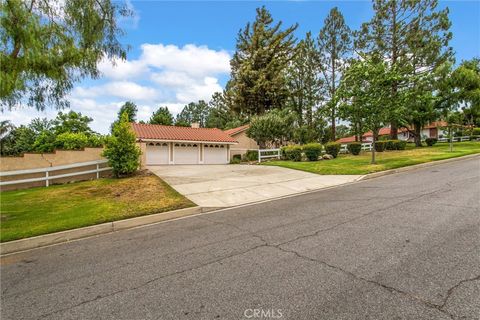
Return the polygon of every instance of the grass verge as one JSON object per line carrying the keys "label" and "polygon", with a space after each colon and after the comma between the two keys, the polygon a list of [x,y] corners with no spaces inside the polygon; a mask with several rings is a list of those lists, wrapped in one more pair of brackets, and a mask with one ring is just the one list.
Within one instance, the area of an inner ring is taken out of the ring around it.
{"label": "grass verge", "polygon": [[449,152],[449,145],[446,143],[440,143],[431,147],[411,148],[401,151],[388,151],[376,153],[376,164],[370,164],[371,156],[371,152],[362,152],[359,156],[347,155],[339,155],[336,159],[311,162],[273,161],[266,162],[263,164],[278,166],[325,175],[360,175],[408,166],[422,163],[480,153],[480,142],[459,142],[454,144],[453,151]]}
{"label": "grass verge", "polygon": [[82,227],[134,217],[184,208],[196,205],[181,195],[160,179],[153,175],[143,174],[123,179],[102,179],[54,186],[2,192],[0,193],[1,201],[0,205],[1,213],[0,241],[3,242]]}

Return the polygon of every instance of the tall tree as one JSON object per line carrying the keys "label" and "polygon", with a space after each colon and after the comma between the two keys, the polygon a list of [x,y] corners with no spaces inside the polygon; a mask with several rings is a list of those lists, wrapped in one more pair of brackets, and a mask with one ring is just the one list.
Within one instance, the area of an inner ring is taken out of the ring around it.
{"label": "tall tree", "polygon": [[211,128],[217,128],[224,129],[233,128],[244,124],[243,118],[238,114],[234,113],[230,108],[228,104],[228,97],[226,91],[222,92],[217,92],[213,94],[212,98],[209,103],[209,111],[208,115],[206,119],[206,127]]}
{"label": "tall tree", "polygon": [[96,64],[104,58],[126,58],[126,51],[116,38],[123,33],[116,23],[119,16],[127,16],[132,13],[125,6],[121,6],[109,0],[68,0],[60,2],[54,1],[36,1],[6,0],[0,2],[0,37],[1,41],[0,66],[0,92],[1,106],[10,108],[23,103],[42,111],[48,104],[59,108],[68,107],[69,103],[65,96],[73,88],[73,83],[85,77],[99,78],[100,73]]}
{"label": "tall tree", "polygon": [[249,116],[263,113],[271,109],[284,107],[288,96],[288,89],[286,81],[286,70],[291,59],[294,46],[296,40],[293,33],[297,27],[297,24],[281,31],[282,22],[275,23],[271,15],[264,6],[256,10],[256,18],[253,24],[248,23],[245,28],[240,30],[237,37],[236,51],[231,61],[231,79],[229,85],[232,96],[232,109],[238,113],[243,113]]}
{"label": "tall tree", "polygon": [[338,102],[336,98],[336,92],[344,69],[346,65],[346,61],[351,52],[351,31],[347,25],[342,14],[337,7],[332,8],[324,22],[324,27],[320,30],[318,38],[318,45],[320,61],[320,66],[323,79],[323,93],[326,100],[325,108],[331,122],[331,138],[334,142],[336,138],[336,126]]}
{"label": "tall tree", "polygon": [[53,121],[53,129],[56,135],[64,133],[83,133],[89,135],[93,133],[92,129],[89,127],[89,123],[93,121],[93,119],[87,116],[83,116],[83,115],[72,110],[67,113],[59,112],[56,117]]}
{"label": "tall tree", "polygon": [[456,99],[462,107],[466,124],[480,126],[480,58],[474,58],[474,59],[463,61],[458,68],[453,71],[451,79],[451,84],[455,93]]}
{"label": "tall tree", "polygon": [[338,91],[338,97],[342,99],[342,103],[340,105],[339,112],[342,118],[351,122],[360,121],[365,129],[373,131],[373,147],[371,164],[375,163],[375,143],[378,138],[379,130],[387,123],[390,114],[388,109],[384,107],[384,102],[391,98],[390,92],[392,82],[397,81],[399,76],[397,72],[391,69],[383,59],[378,57],[366,56],[365,58],[353,61],[346,71],[342,80],[341,85]]}
{"label": "tall tree", "polygon": [[175,125],[182,126],[188,126],[194,123],[199,123],[200,127],[205,127],[206,122],[209,112],[209,107],[207,103],[203,100],[199,100],[198,102],[192,102],[185,106],[182,110],[177,116],[175,121]]}
{"label": "tall tree", "polygon": [[126,113],[127,116],[130,122],[135,122],[136,120],[138,109],[137,105],[134,102],[130,101],[126,101],[120,108],[120,109],[117,114],[117,118],[111,125],[111,131],[112,131],[114,127],[120,120],[123,114]]}
{"label": "tall tree", "polygon": [[[441,10],[437,10],[438,0],[373,0],[373,7],[375,14],[371,21],[363,24],[357,38],[356,46],[359,50],[381,55],[388,62],[391,68],[417,78],[432,72],[437,67],[449,59],[452,55],[451,48],[448,48],[448,43],[451,38],[451,33],[449,32],[450,22],[448,18],[448,8]],[[398,97],[404,94],[403,90],[412,89],[411,80],[406,89],[402,83],[392,82],[390,104],[387,108],[394,109],[406,107],[398,103],[403,99]],[[392,111],[390,120],[391,128],[391,139],[397,139],[399,122]],[[414,97],[415,93],[409,92],[408,97]]]}
{"label": "tall tree", "polygon": [[169,110],[168,107],[159,107],[152,115],[149,121],[150,124],[169,125],[173,125],[173,116]]}
{"label": "tall tree", "polygon": [[295,55],[291,62],[287,72],[288,76],[289,98],[289,107],[297,113],[299,126],[305,125],[309,128],[313,128],[313,114],[321,98],[320,91],[321,91],[322,81],[319,76],[319,55],[314,41],[309,31],[305,38],[298,43],[295,49]]}

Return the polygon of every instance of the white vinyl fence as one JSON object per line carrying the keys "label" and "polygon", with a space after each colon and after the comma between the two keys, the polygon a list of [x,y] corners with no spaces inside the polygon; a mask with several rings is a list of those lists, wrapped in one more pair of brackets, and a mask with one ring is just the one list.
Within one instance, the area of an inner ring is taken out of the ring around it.
{"label": "white vinyl fence", "polygon": [[[373,146],[372,143],[362,143],[361,146],[361,150],[364,151],[372,151]],[[340,153],[348,153],[347,144],[342,144],[340,149]]]}
{"label": "white vinyl fence", "polygon": [[[107,160],[98,160],[92,161],[58,166],[41,168],[10,171],[0,172],[0,177],[6,177],[39,173],[43,173],[46,175],[43,177],[39,177],[24,179],[1,181],[0,186],[12,185],[17,184],[36,182],[41,181],[45,181],[45,186],[48,187],[51,180],[82,175],[88,174],[92,174],[96,173],[97,180],[100,176],[100,172],[106,171],[112,169],[109,167],[104,167],[100,168],[100,165],[107,163]],[[52,174],[53,172],[61,170],[85,167],[88,166],[94,166],[95,164],[96,168],[87,170],[74,172],[55,175]]]}
{"label": "white vinyl fence", "polygon": [[[459,142],[468,141],[470,140],[470,136],[463,136],[461,137],[453,137],[453,142]],[[439,137],[438,142],[449,142],[449,138],[440,138]]]}
{"label": "white vinyl fence", "polygon": [[262,160],[263,159],[275,158],[280,159],[281,157],[280,152],[281,152],[279,148],[277,149],[259,149],[258,152],[258,162],[260,163]]}

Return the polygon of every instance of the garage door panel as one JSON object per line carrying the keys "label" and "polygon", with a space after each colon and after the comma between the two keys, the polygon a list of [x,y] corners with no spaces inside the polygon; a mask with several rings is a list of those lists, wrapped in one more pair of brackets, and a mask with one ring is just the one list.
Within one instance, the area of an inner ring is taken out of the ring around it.
{"label": "garage door panel", "polygon": [[174,163],[177,164],[198,164],[199,162],[199,152],[198,145],[196,144],[175,144],[174,151]]}
{"label": "garage door panel", "polygon": [[224,164],[228,163],[228,159],[227,158],[228,154],[228,150],[226,145],[216,145],[210,144],[212,145],[204,145],[204,163],[207,164]]}
{"label": "garage door panel", "polygon": [[166,143],[150,143],[152,144],[147,144],[146,149],[146,164],[149,165],[158,165],[167,164],[169,163],[168,159],[169,151],[168,144]]}

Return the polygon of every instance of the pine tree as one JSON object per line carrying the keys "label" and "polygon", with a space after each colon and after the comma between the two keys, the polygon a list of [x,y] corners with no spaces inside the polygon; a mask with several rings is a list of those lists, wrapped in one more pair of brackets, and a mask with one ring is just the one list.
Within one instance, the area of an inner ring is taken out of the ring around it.
{"label": "pine tree", "polygon": [[293,48],[296,41],[293,34],[296,29],[297,24],[281,31],[282,22],[275,23],[271,15],[266,8],[257,8],[256,20],[252,24],[248,23],[244,29],[240,30],[237,37],[236,51],[231,61],[231,79],[229,85],[232,96],[232,107],[233,111],[249,116],[263,113],[271,109],[284,107],[288,96],[288,89],[286,81],[286,70],[292,57]]}
{"label": "pine tree", "polygon": [[342,14],[337,7],[332,8],[324,22],[324,27],[319,31],[318,41],[320,64],[323,80],[323,94],[326,100],[325,108],[331,122],[331,139],[335,142],[336,134],[336,124],[338,103],[335,96],[347,59],[351,52],[351,31],[345,22]]}
{"label": "pine tree", "polygon": [[200,100],[196,103],[192,102],[185,106],[182,110],[177,116],[175,122],[175,126],[189,126],[193,123],[199,123],[200,127],[205,127],[207,117],[209,113],[209,106],[204,100]]}
{"label": "pine tree", "polygon": [[313,116],[315,109],[320,101],[321,97],[320,93],[322,84],[322,81],[319,76],[319,54],[309,31],[305,38],[298,43],[295,49],[295,55],[288,69],[289,103],[288,103],[292,110],[296,111],[299,127],[305,125],[309,128],[313,128]]}
{"label": "pine tree", "polygon": [[429,81],[418,78],[433,73],[435,68],[448,60],[452,54],[451,49],[447,46],[452,34],[448,31],[451,23],[448,18],[448,8],[441,10],[436,10],[438,0],[374,0],[373,6],[375,14],[371,21],[363,24],[357,38],[356,46],[359,50],[380,55],[387,61],[392,69],[414,78],[405,84],[393,82],[391,89],[391,104],[386,107],[392,111],[390,117],[392,139],[397,139],[399,122],[398,115],[398,109],[408,106],[408,101],[404,100],[404,96],[415,101],[415,94],[411,92],[403,92],[409,88],[413,88],[414,81],[420,81],[424,84]]}
{"label": "pine tree", "polygon": [[168,108],[169,107],[159,107],[158,110],[153,113],[149,121],[150,124],[169,125],[173,125],[173,116],[170,112]]}

